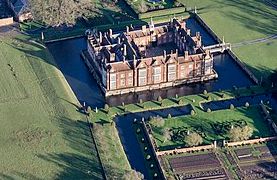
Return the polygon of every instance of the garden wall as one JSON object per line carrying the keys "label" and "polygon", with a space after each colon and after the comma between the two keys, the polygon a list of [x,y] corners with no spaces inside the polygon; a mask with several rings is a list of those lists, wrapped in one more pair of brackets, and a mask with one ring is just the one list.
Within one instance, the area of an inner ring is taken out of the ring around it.
{"label": "garden wall", "polygon": [[158,151],[155,153],[159,156],[164,155],[174,154],[183,153],[196,151],[209,150],[215,148],[215,145],[213,144],[210,145],[198,146],[195,147],[183,148],[171,150],[162,151]]}
{"label": "garden wall", "polygon": [[13,18],[14,17],[10,17],[6,18],[0,19],[0,27],[3,26],[5,26],[10,25],[14,23]]}
{"label": "garden wall", "polygon": [[231,147],[233,146],[237,146],[251,144],[256,144],[264,142],[277,140],[277,136],[273,136],[275,137],[270,137],[255,139],[242,141],[236,142],[229,142],[225,143],[225,146]]}

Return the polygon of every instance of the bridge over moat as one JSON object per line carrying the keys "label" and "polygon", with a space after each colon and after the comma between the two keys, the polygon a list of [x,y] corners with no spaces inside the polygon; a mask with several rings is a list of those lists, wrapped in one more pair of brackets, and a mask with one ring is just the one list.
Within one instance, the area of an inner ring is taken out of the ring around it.
{"label": "bridge over moat", "polygon": [[205,50],[208,50],[212,53],[218,53],[218,52],[222,53],[226,50],[232,49],[231,48],[231,44],[229,43],[221,43],[217,44],[204,47],[203,45],[203,49]]}

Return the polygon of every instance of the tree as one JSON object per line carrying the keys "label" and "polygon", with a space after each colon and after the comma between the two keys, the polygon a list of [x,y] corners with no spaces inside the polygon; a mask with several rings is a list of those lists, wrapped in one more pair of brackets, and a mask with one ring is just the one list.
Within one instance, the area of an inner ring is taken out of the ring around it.
{"label": "tree", "polygon": [[148,10],[148,6],[146,4],[144,0],[142,0],[138,6],[138,11],[142,13],[146,12]]}
{"label": "tree", "polygon": [[203,143],[203,138],[197,133],[193,132],[186,136],[184,140],[187,145],[190,146],[195,146],[199,145]]}
{"label": "tree", "polygon": [[229,131],[229,137],[231,141],[239,141],[240,139],[241,132],[241,128],[239,127],[233,127],[235,128],[231,128]]}
{"label": "tree", "polygon": [[230,129],[229,132],[229,137],[231,141],[240,141],[249,139],[251,137],[253,133],[253,129],[250,127],[246,125],[247,126],[241,127],[235,127]]}
{"label": "tree", "polygon": [[253,134],[253,129],[250,127],[246,125],[246,127],[245,125],[242,129],[242,139],[244,140],[248,140]]}
{"label": "tree", "polygon": [[165,121],[162,117],[156,116],[158,117],[151,117],[149,122],[152,126],[156,127],[160,127],[164,126],[165,122]]}
{"label": "tree", "polygon": [[164,142],[165,144],[166,141],[170,141],[173,134],[170,130],[169,128],[165,128],[163,132]]}
{"label": "tree", "polygon": [[90,12],[95,9],[94,5],[91,1],[91,0],[41,0],[30,0],[29,3],[30,9],[35,19],[46,24],[50,26],[60,26],[62,25],[71,26],[75,24],[77,19],[88,14]]}
{"label": "tree", "polygon": [[143,174],[137,171],[133,170],[129,171],[128,172],[124,174],[123,179],[126,180],[140,180],[144,179],[144,178]]}

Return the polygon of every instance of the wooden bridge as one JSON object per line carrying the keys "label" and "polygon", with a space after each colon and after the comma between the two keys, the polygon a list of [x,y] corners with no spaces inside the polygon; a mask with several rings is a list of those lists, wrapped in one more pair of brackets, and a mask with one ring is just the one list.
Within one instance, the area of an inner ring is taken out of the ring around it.
{"label": "wooden bridge", "polygon": [[229,43],[219,43],[221,44],[217,44],[204,47],[203,45],[203,49],[205,50],[209,50],[211,53],[218,53],[218,52],[222,53],[226,50],[231,49],[231,44]]}

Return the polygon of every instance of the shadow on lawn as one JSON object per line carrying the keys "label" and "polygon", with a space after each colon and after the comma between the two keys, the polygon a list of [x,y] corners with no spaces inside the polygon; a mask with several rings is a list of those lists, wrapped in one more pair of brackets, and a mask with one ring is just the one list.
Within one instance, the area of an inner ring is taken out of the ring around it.
{"label": "shadow on lawn", "polygon": [[227,16],[242,23],[244,26],[248,28],[266,35],[276,34],[277,32],[277,26],[276,28],[277,20],[277,13],[274,13],[274,11],[269,11],[269,9],[264,6],[264,0],[253,1],[252,0],[250,4],[249,1],[235,0],[231,0],[227,1],[217,0],[218,2],[225,6],[233,6],[237,8],[240,11],[246,13],[227,12]]}
{"label": "shadow on lawn", "polygon": [[94,145],[92,139],[89,128],[88,123],[80,120],[75,120],[64,117],[56,117],[57,121],[59,125],[59,128],[61,128],[64,140],[71,150],[71,152],[57,153],[42,154],[36,155],[40,158],[44,160],[54,164],[62,169],[60,173],[56,175],[58,180],[59,179],[102,179],[102,170],[98,159],[96,150]]}

